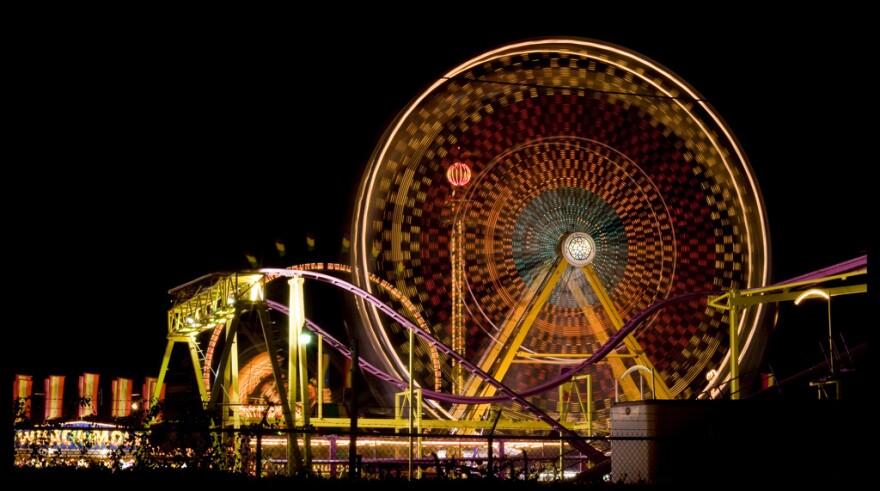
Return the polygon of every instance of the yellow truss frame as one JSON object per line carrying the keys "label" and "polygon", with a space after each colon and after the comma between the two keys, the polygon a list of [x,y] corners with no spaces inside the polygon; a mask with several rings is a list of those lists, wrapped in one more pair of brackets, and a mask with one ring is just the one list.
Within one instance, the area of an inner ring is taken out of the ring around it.
{"label": "yellow truss frame", "polygon": [[831,296],[862,293],[867,293],[867,268],[857,270],[819,278],[744,290],[732,290],[728,292],[714,297],[710,297],[707,303],[708,306],[728,311],[730,348],[729,352],[730,368],[729,378],[731,399],[739,399],[740,385],[739,363],[740,349],[740,343],[738,329],[738,315],[741,310],[757,304],[772,303],[787,301],[793,301],[806,290],[824,284],[836,281],[844,281],[864,276],[866,282],[834,287],[821,288]]}

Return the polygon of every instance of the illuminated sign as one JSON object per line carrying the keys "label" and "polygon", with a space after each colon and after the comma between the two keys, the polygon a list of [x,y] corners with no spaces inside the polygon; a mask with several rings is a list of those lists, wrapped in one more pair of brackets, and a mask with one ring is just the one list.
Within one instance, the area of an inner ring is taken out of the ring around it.
{"label": "illuminated sign", "polygon": [[35,445],[43,446],[50,449],[76,449],[87,448],[97,450],[109,449],[114,450],[121,448],[128,450],[139,445],[142,432],[133,433],[124,430],[92,428],[87,429],[79,428],[57,428],[53,429],[36,429],[32,430],[16,429],[14,441],[15,448],[31,448]]}

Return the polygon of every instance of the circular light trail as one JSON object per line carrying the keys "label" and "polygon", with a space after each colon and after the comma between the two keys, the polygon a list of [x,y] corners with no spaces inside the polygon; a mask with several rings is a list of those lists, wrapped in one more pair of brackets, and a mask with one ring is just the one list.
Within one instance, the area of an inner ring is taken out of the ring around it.
{"label": "circular light trail", "polygon": [[[618,329],[601,298],[607,297],[623,322],[662,300],[697,291],[725,291],[765,286],[769,276],[769,244],[763,199],[745,154],[724,121],[696,90],[657,62],[622,47],[587,39],[534,39],[504,46],[462,63],[437,80],[398,114],[377,146],[359,186],[352,229],[353,283],[379,297],[386,294],[370,282],[371,275],[383,279],[412,301],[432,335],[453,345],[452,311],[454,306],[449,197],[456,191],[455,222],[461,224],[463,296],[466,325],[461,353],[478,366],[507,344],[505,332],[525,315],[560,256],[563,236],[571,240],[567,267],[530,323],[516,359],[503,374],[504,385],[521,391],[555,377],[578,357],[586,358]],[[697,297],[655,313],[632,335],[675,398],[694,398],[723,377],[729,368],[728,313],[708,306]],[[389,372],[407,379],[408,340],[406,330],[363,301],[357,307],[367,347]],[[761,350],[763,305],[739,312],[740,368],[744,374]],[[605,366],[589,367],[598,415],[606,414],[614,397],[615,371]],[[436,367],[426,346],[416,345],[414,375],[422,386],[432,386]],[[471,177],[465,188],[456,188],[446,174],[465,154]],[[445,387],[451,391],[455,363],[444,358],[441,362]],[[542,409],[557,410],[558,391],[539,396]],[[596,276],[595,286],[577,266],[588,264]],[[707,383],[705,372],[715,369],[722,375]],[[620,359],[623,370],[634,363]]]}

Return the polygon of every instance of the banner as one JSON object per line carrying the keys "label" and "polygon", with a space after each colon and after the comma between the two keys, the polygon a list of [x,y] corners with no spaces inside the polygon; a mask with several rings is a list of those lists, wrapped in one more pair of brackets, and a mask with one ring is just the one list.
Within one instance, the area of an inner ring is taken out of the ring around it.
{"label": "banner", "polygon": [[49,420],[61,418],[63,414],[63,404],[65,376],[52,375],[45,379],[45,420]]}
{"label": "banner", "polygon": [[32,377],[29,375],[23,375],[17,374],[13,384],[13,401],[16,409],[15,414],[16,420],[21,419],[29,419],[31,414],[31,399],[33,387]]}
{"label": "banner", "polygon": [[[155,392],[158,381],[158,379],[154,377],[145,377],[145,381],[142,387],[141,397],[144,409],[148,411],[154,405],[165,399],[165,390],[166,386],[163,382],[158,399],[155,396]],[[157,414],[156,418],[161,420],[161,414]]]}
{"label": "banner", "polygon": [[111,387],[112,393],[112,403],[111,416],[117,418],[128,417],[131,413],[132,395],[133,381],[130,379],[118,377],[112,383]]}
{"label": "banner", "polygon": [[80,418],[90,416],[97,416],[99,404],[99,374],[85,373],[79,377],[79,396],[80,400],[78,406],[78,414]]}

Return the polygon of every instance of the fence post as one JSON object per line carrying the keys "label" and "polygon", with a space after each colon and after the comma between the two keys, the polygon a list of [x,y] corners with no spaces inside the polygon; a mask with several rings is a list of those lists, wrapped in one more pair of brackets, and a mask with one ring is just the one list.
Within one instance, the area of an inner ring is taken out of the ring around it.
{"label": "fence post", "polygon": [[256,452],[255,461],[255,476],[257,479],[261,478],[262,472],[262,425],[258,425],[257,428]]}
{"label": "fence post", "polygon": [[353,339],[351,346],[351,370],[350,375],[351,385],[350,416],[349,471],[349,479],[357,479],[360,468],[357,453],[357,438],[358,396],[359,381],[357,375],[359,368],[359,359],[357,339]]}

